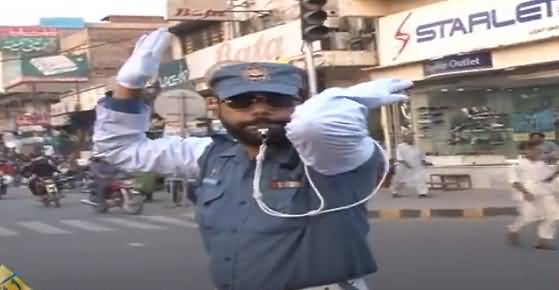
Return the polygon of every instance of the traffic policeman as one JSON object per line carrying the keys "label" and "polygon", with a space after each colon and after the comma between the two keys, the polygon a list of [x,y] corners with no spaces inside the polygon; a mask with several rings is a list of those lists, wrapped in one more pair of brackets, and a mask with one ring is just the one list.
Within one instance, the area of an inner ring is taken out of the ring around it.
{"label": "traffic policeman", "polygon": [[98,106],[94,137],[94,151],[119,167],[131,171],[154,171],[164,174],[178,174],[197,178],[196,197],[196,218],[210,261],[211,278],[219,290],[292,290],[333,285],[341,289],[368,289],[362,278],[376,271],[377,266],[367,241],[369,230],[366,205],[361,205],[338,212],[294,218],[276,217],[264,212],[253,197],[256,157],[263,139],[269,147],[262,165],[260,186],[263,200],[271,209],[292,214],[303,213],[315,208],[318,204],[313,187],[319,190],[325,201],[326,208],[334,208],[353,203],[367,196],[376,187],[377,177],[384,169],[383,152],[368,135],[367,118],[369,109],[407,99],[400,92],[412,86],[411,82],[391,79],[367,82],[347,88],[330,88],[301,104],[300,93],[304,89],[302,71],[291,65],[270,63],[231,64],[217,70],[208,81],[219,99],[218,115],[229,135],[212,138],[191,138],[169,137],[151,140],[144,135],[149,126],[150,110],[137,98],[146,82],[157,73],[162,53],[167,49],[171,36],[165,28],[140,38],[134,51],[117,75],[119,85],[113,97],[105,97]]}

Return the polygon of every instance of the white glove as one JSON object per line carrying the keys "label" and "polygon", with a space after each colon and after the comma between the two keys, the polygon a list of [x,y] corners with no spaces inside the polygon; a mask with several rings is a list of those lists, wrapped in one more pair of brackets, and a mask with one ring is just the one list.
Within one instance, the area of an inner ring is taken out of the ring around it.
{"label": "white glove", "polygon": [[370,81],[361,83],[342,90],[342,92],[338,92],[338,96],[342,96],[350,98],[364,105],[370,109],[385,105],[405,101],[409,98],[405,95],[405,91],[413,86],[413,82],[407,80],[393,79],[379,79],[381,80]]}
{"label": "white glove", "polygon": [[160,65],[162,54],[166,51],[169,46],[172,34],[169,33],[167,28],[161,28],[141,37],[137,42],[134,50],[132,54],[119,71],[116,79],[119,84],[130,89],[139,89],[143,88],[148,80],[155,76],[158,72]]}

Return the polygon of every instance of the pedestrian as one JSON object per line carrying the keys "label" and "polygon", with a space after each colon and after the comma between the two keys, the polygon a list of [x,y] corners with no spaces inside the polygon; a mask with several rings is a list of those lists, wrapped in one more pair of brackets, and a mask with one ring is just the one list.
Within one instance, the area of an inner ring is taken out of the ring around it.
{"label": "pedestrian", "polygon": [[529,141],[533,141],[541,146],[543,151],[543,155],[542,157],[545,162],[549,164],[556,164],[559,159],[559,146],[555,143],[550,141],[546,141],[545,133],[539,132],[532,132],[529,136]]}
{"label": "pedestrian", "polygon": [[[196,200],[196,217],[205,247],[210,258],[210,274],[218,290],[292,290],[313,287],[367,290],[363,278],[378,269],[367,243],[369,230],[365,204],[339,211],[317,215],[319,208],[315,188],[322,194],[329,209],[355,203],[377,188],[376,177],[385,167],[383,153],[368,135],[367,116],[369,109],[407,99],[400,92],[412,86],[411,82],[391,79],[363,83],[347,88],[330,88],[302,103],[299,97],[304,89],[302,71],[289,64],[263,63],[228,64],[212,74],[209,83],[218,98],[217,114],[229,134],[209,137],[167,137],[149,141],[144,134],[149,125],[149,110],[137,97],[147,80],[157,73],[161,55],[167,48],[171,36],[164,28],[143,38],[117,75],[118,85],[113,97],[104,98],[98,105],[94,137],[94,152],[128,171],[155,171],[165,175],[198,176],[195,192]],[[295,215],[307,213],[296,218],[287,218],[286,214]]]}
{"label": "pedestrian", "polygon": [[426,167],[429,163],[425,161],[425,157],[423,153],[415,143],[413,134],[409,133],[403,136],[403,142],[397,145],[396,152],[396,163],[395,174],[392,183],[392,193],[394,198],[398,198],[402,196],[401,193],[402,188],[406,185],[415,189],[420,198],[425,198],[429,197],[427,179]]}
{"label": "pedestrian", "polygon": [[553,183],[549,182],[545,179],[554,175],[554,168],[543,161],[543,148],[541,143],[536,140],[531,140],[522,145],[521,150],[524,151],[525,157],[520,159],[517,164],[511,170],[510,175],[510,179],[513,189],[513,198],[517,205],[518,216],[514,222],[508,226],[508,239],[514,245],[519,245],[519,231],[527,225],[535,222],[539,223],[537,231],[538,241],[534,248],[546,250],[554,250],[555,248],[552,244],[555,233],[555,225],[557,214],[557,202],[553,193]]}

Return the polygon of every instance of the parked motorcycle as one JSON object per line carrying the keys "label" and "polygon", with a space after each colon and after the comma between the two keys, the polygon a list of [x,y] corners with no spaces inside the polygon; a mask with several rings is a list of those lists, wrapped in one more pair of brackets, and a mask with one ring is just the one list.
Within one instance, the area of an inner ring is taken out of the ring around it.
{"label": "parked motorcycle", "polygon": [[[129,213],[136,215],[142,213],[145,199],[144,194],[139,190],[134,178],[126,178],[124,179],[114,180],[105,188],[104,196],[98,194],[94,191],[91,192],[89,199],[82,199],[81,203],[91,206],[99,213],[106,213],[111,208],[120,208]],[[103,200],[99,200],[99,198],[103,198]]]}

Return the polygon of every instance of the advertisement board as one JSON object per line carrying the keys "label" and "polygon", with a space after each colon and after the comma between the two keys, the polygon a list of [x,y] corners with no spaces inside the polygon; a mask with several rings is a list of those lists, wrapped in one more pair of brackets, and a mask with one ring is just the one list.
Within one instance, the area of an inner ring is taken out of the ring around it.
{"label": "advertisement board", "polygon": [[381,65],[385,66],[431,59],[449,55],[469,52],[541,40],[559,36],[559,1],[553,0],[537,0],[475,1],[449,0],[380,18],[379,23],[379,51]]}

